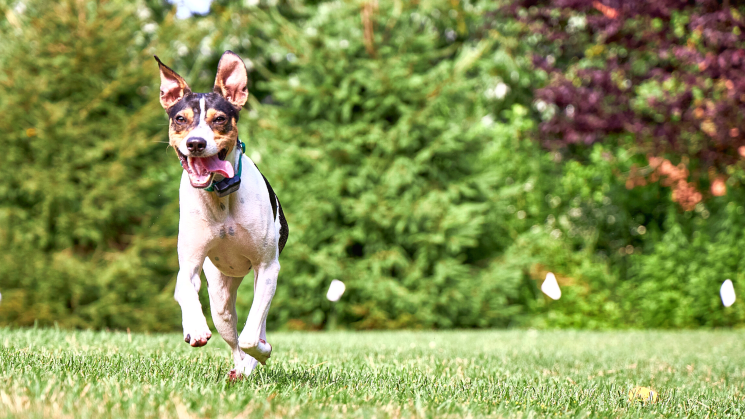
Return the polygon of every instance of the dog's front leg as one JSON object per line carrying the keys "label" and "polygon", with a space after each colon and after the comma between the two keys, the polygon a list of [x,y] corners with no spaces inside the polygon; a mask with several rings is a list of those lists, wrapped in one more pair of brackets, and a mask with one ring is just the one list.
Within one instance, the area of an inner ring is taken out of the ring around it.
{"label": "dog's front leg", "polygon": [[174,297],[181,307],[182,311],[182,323],[185,342],[194,347],[204,346],[211,337],[211,333],[204,316],[198,294],[201,284],[200,274],[203,262],[206,256],[200,251],[186,251],[179,245],[179,261],[180,267],[178,275]]}
{"label": "dog's front leg", "polygon": [[267,359],[271,356],[272,346],[266,342],[265,335],[265,324],[272,298],[276,290],[278,273],[280,268],[279,262],[276,259],[268,264],[255,267],[254,297],[246,324],[239,338],[239,346],[248,354],[264,365]]}

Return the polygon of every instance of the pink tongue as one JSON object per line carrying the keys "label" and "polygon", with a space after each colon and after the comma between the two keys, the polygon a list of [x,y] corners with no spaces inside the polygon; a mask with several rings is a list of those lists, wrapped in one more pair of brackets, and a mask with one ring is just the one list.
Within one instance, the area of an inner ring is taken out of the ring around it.
{"label": "pink tongue", "polygon": [[233,167],[226,161],[221,160],[214,154],[213,156],[201,158],[193,158],[192,164],[198,173],[212,172],[217,173],[227,178],[232,178],[234,175]]}

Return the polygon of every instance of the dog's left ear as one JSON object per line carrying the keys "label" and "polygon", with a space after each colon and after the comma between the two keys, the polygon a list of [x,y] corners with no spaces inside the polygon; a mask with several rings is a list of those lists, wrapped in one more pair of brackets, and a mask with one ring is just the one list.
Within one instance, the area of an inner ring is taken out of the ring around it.
{"label": "dog's left ear", "polygon": [[242,59],[236,54],[231,51],[225,51],[220,60],[218,65],[217,74],[214,87],[214,91],[220,94],[233,105],[236,109],[240,110],[246,102],[248,97],[248,91],[247,87],[248,77],[246,68]]}

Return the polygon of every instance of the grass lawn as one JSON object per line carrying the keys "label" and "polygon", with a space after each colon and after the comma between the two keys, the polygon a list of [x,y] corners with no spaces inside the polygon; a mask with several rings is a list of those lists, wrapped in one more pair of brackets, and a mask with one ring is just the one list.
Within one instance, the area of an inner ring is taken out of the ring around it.
{"label": "grass lawn", "polygon": [[[329,417],[400,418],[419,417],[660,417],[745,418],[745,333],[738,331],[625,332],[517,331],[269,333],[274,352],[266,367],[259,366],[249,378],[233,385],[225,379],[231,364],[228,346],[216,335],[205,348],[189,348],[178,334],[154,335],[96,332],[72,332],[49,329],[0,329],[0,417],[246,417]],[[628,390],[637,385],[649,386],[660,392],[660,401],[654,405],[627,401]]]}

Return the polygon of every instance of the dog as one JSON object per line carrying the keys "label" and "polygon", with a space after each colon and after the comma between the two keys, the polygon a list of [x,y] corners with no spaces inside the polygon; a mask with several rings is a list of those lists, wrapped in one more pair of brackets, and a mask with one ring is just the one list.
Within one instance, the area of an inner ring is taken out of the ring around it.
{"label": "dog", "polygon": [[[269,183],[256,166],[244,153],[243,144],[239,141],[237,124],[240,112],[248,98],[248,74],[243,60],[233,52],[227,50],[219,61],[213,93],[193,93],[183,78],[155,57],[161,71],[160,102],[169,117],[169,144],[174,148],[183,168],[179,191],[180,211],[178,246],[179,269],[174,297],[181,307],[184,340],[194,348],[206,345],[211,336],[198,296],[201,283],[200,274],[203,269],[207,280],[211,312],[216,329],[231,348],[235,366],[228,376],[233,379],[250,374],[258,363],[265,364],[273,349],[266,339],[266,319],[276,288],[280,268],[279,257],[287,241],[289,230],[280,202]],[[254,272],[254,297],[244,330],[238,335],[235,302],[238,287],[252,268]]]}

